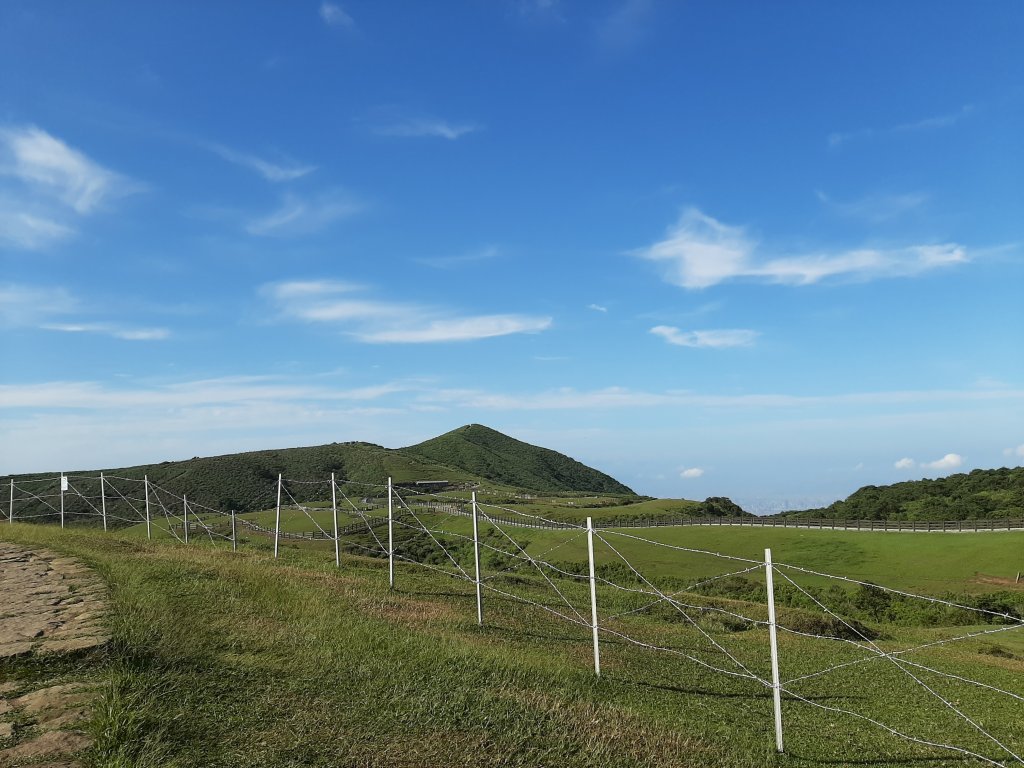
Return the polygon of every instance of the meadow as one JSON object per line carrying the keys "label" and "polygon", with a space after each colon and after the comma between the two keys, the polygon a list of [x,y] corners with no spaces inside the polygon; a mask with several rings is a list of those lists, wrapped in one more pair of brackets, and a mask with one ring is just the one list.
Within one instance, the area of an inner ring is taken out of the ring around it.
{"label": "meadow", "polygon": [[[344,540],[341,569],[335,567],[331,541],[281,540],[279,558],[272,557],[272,538],[241,529],[238,553],[221,535],[194,534],[187,547],[157,525],[151,542],[143,524],[111,532],[15,523],[0,530],[4,538],[68,552],[95,566],[111,586],[111,644],[104,652],[75,660],[105,684],[105,701],[93,720],[92,765],[238,766],[243,765],[794,765],[964,765],[967,751],[993,763],[1011,765],[1024,747],[1023,689],[1024,637],[1013,622],[957,609],[909,613],[897,595],[884,618],[856,600],[880,597],[868,588],[780,568],[799,588],[779,578],[779,624],[793,629],[779,636],[786,752],[775,754],[763,570],[716,554],[758,561],[769,546],[779,562],[926,595],[978,600],[1015,590],[1006,584],[1020,568],[1021,533],[908,534],[721,527],[604,531],[595,543],[602,676],[594,675],[586,566],[585,532],[481,526],[484,622],[477,626],[474,584],[458,571],[472,573],[471,520],[421,512],[396,524],[396,589],[388,590],[387,565],[370,533]],[[330,509],[282,510],[282,530],[313,530],[310,515],[329,532]],[[4,678],[48,673],[27,659],[0,666]],[[540,569],[515,556],[521,548],[552,567]],[[212,532],[225,533],[225,517],[207,515]],[[272,527],[275,510],[245,515]],[[700,582],[750,567],[751,571],[701,586]],[[674,593],[674,601],[652,599],[652,590]],[[903,655],[867,660],[876,651]]]}

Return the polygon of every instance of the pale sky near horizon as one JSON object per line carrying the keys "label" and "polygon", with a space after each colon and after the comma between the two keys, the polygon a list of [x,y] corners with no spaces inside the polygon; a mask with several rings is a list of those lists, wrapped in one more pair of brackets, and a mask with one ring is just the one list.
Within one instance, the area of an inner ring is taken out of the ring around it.
{"label": "pale sky near horizon", "polygon": [[1020,2],[705,3],[663,0],[469,0],[459,2],[8,2],[0,7],[0,474],[112,466],[357,439],[399,448],[474,421],[571,455],[650,495],[696,498],[725,494],[756,512],[826,503],[862,486],[1024,463],[1024,9]]}

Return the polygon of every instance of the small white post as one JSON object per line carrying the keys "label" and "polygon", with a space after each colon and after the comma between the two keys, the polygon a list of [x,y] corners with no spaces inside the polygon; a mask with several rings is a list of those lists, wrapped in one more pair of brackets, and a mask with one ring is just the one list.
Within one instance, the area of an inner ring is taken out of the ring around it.
{"label": "small white post", "polygon": [[152,539],[151,524],[151,518],[150,503],[149,490],[148,475],[144,475],[145,502],[147,534],[147,539]]}
{"label": "small white post", "polygon": [[13,523],[14,502],[15,488],[15,482],[13,477],[10,482],[10,493],[9,516],[9,523]]}
{"label": "small white post", "polygon": [[475,578],[478,624],[481,627],[483,623],[482,598],[482,590],[480,560],[479,535],[478,530],[478,510],[475,490],[471,495],[473,536],[474,550]]}
{"label": "small white post", "polygon": [[335,473],[331,473],[331,479],[332,501],[333,529],[334,545],[335,553],[336,567],[340,568],[340,556],[338,526],[338,513],[336,495]]}
{"label": "small white post", "polygon": [[235,552],[237,551],[237,540],[236,517],[236,513],[234,509],[232,509],[230,515],[231,513],[231,531],[232,551]]}
{"label": "small white post", "polygon": [[282,481],[282,475],[279,474],[277,493],[276,515],[274,545],[274,558],[278,558],[280,527],[281,505]]}
{"label": "small white post", "polygon": [[392,478],[388,477],[388,546],[389,568],[389,587],[393,590],[395,581],[394,574],[394,556],[393,533],[393,489]]}
{"label": "small white post", "polygon": [[598,615],[597,608],[596,579],[593,537],[593,527],[592,518],[587,517],[587,537],[588,545],[590,586],[593,640],[595,674],[600,677],[600,661]]}
{"label": "small white post", "polygon": [[101,501],[101,506],[104,531],[107,531],[107,519],[105,495],[105,484],[104,475],[101,471],[100,479]]}
{"label": "small white post", "polygon": [[68,484],[66,476],[61,472],[60,483],[60,512],[61,528],[65,528],[65,507],[64,494]]}
{"label": "small white post", "polygon": [[184,543],[187,544],[189,540],[189,530],[188,513],[187,496],[183,495],[184,523]]}
{"label": "small white post", "polygon": [[777,752],[784,753],[781,706],[781,690],[778,657],[775,602],[774,601],[773,572],[771,549],[765,549],[765,555],[766,581],[767,593],[771,659],[774,718]]}

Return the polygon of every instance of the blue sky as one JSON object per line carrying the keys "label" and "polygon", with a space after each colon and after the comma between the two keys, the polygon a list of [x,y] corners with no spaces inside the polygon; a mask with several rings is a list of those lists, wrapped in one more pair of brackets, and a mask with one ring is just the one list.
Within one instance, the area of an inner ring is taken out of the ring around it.
{"label": "blue sky", "polygon": [[653,496],[728,495],[756,511],[828,502],[862,486],[1024,462],[1024,6],[1019,3],[707,3],[646,0],[471,0],[443,3],[350,2],[98,3],[5,2],[0,9],[0,348],[0,472],[57,471],[358,439],[398,448],[474,421],[567,453]]}

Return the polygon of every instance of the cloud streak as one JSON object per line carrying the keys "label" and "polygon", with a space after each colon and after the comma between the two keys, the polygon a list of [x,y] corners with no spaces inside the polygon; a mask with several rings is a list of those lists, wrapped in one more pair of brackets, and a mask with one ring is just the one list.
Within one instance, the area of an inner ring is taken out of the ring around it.
{"label": "cloud streak", "polygon": [[678,346],[697,348],[724,348],[752,346],[759,335],[756,331],[744,329],[733,329],[682,331],[675,327],[662,325],[651,328],[649,333],[662,337],[670,344]]}
{"label": "cloud streak", "polygon": [[480,126],[475,123],[456,123],[438,118],[430,117],[413,117],[377,124],[371,130],[378,135],[384,136],[410,138],[425,137],[441,138],[452,141],[479,130]]}
{"label": "cloud streak", "polygon": [[925,118],[880,129],[867,128],[858,131],[844,132],[836,132],[829,134],[827,142],[830,148],[837,148],[852,141],[869,139],[879,136],[915,133],[934,130],[952,126],[969,116],[974,110],[974,106],[969,104],[954,112]]}
{"label": "cloud streak", "polygon": [[253,155],[236,151],[219,144],[208,144],[208,149],[225,160],[241,167],[254,171],[268,181],[278,183],[291,181],[305,176],[317,170],[317,166],[292,164],[285,165],[274,163]]}
{"label": "cloud streak", "polygon": [[767,257],[761,254],[758,243],[740,227],[727,225],[693,208],[688,208],[668,231],[665,238],[648,247],[632,252],[635,257],[658,263],[667,282],[689,289],[702,289],[730,281],[741,280],[794,285],[809,285],[831,278],[842,278],[862,280],[913,276],[929,271],[968,262],[966,248],[955,243],[918,245],[894,249],[867,248],[781,257]]}
{"label": "cloud streak", "polygon": [[515,334],[540,332],[551,326],[551,317],[514,314],[498,314],[459,316],[450,311],[431,306],[384,301],[366,297],[366,289],[356,284],[332,280],[313,281],[288,281],[265,285],[261,291],[271,302],[282,317],[313,323],[332,324],[358,341],[373,344],[413,344],[468,341]]}
{"label": "cloud streak", "polygon": [[349,194],[342,192],[336,192],[313,198],[306,198],[291,194],[285,194],[279,207],[267,214],[249,220],[244,229],[251,235],[262,237],[285,237],[309,234],[325,229],[335,222],[352,217],[362,212],[366,206]]}

